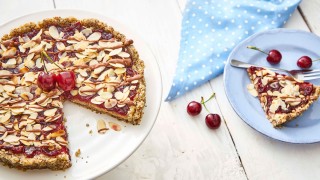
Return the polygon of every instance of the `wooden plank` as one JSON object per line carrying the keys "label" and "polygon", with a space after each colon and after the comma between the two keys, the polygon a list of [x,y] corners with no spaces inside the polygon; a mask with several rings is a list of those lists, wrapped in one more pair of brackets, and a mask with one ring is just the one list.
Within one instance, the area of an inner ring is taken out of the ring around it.
{"label": "wooden plank", "polygon": [[[198,116],[193,118],[188,115],[186,111],[187,104],[192,100],[200,101],[200,96],[209,97],[213,91],[208,84],[207,84],[170,103],[163,103],[158,119],[152,131],[146,140],[142,145],[132,156],[119,166],[99,179],[233,179],[247,179],[244,172],[226,126],[223,122],[219,130],[213,131],[208,129],[204,121],[206,114],[205,110]],[[138,3],[134,1],[101,1],[95,1],[92,4],[82,0],[72,0],[66,1],[60,0],[56,0],[56,4],[57,8],[72,8],[83,9],[100,13],[104,15],[112,18],[124,24],[140,35],[146,42],[154,53],[159,62],[164,84],[164,92],[168,93],[176,65],[179,48],[181,16],[180,8],[176,1],[167,0],[165,1],[149,1],[145,0]],[[212,112],[221,114],[216,100],[214,99],[207,105]]]}
{"label": "wooden plank", "polygon": [[1,14],[0,19],[0,25],[14,18],[15,18],[28,14],[39,11],[54,9],[53,1],[51,0],[31,0],[33,1],[17,0],[14,1],[10,0],[1,0],[0,3],[0,10]]}
{"label": "wooden plank", "polygon": [[316,0],[309,0],[307,1],[302,1],[300,5],[300,9],[304,19],[305,19],[312,32],[318,35],[320,35],[320,25],[319,21],[320,15],[319,16],[320,1]]}
{"label": "wooden plank", "polygon": [[[224,91],[223,78],[224,77],[220,76],[210,82],[210,83],[215,92],[217,92],[217,99],[221,110],[232,136],[246,172],[249,179],[320,179],[320,172],[317,170],[320,163],[320,156],[318,155],[320,150],[320,144],[290,144],[271,139],[261,134],[250,127],[237,115],[228,102],[228,100]],[[296,11],[286,25],[286,28],[300,29],[308,31],[308,28],[298,11]]]}

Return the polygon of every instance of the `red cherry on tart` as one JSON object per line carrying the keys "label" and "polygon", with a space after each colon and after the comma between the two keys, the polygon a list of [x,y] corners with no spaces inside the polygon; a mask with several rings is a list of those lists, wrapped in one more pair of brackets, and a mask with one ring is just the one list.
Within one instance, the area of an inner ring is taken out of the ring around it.
{"label": "red cherry on tart", "polygon": [[206,124],[208,127],[208,128],[212,129],[216,129],[220,127],[221,121],[221,119],[219,115],[217,114],[208,114],[205,119]]}
{"label": "red cherry on tart", "polygon": [[310,68],[312,66],[312,62],[313,62],[311,58],[308,56],[303,56],[299,58],[297,62],[297,66],[301,68]]}
{"label": "red cherry on tart", "polygon": [[55,74],[50,72],[48,73],[44,72],[40,72],[39,76],[38,74],[37,84],[42,90],[48,92],[56,88],[56,76]]}
{"label": "red cherry on tart", "polygon": [[282,55],[278,50],[274,49],[270,50],[268,53],[262,50],[261,49],[254,46],[247,46],[248,49],[251,49],[256,50],[267,55],[266,59],[268,62],[272,64],[276,64],[280,63],[281,59],[282,59]]}
{"label": "red cherry on tart", "polygon": [[75,75],[73,71],[63,71],[65,72],[60,72],[57,76],[56,78],[57,80],[58,85],[61,89],[65,91],[69,91],[74,89],[76,82],[75,78],[76,79]]}
{"label": "red cherry on tart", "polygon": [[202,109],[202,107],[200,103],[195,101],[193,101],[189,103],[187,107],[187,111],[189,115],[194,116],[198,115],[198,113],[199,115]]}

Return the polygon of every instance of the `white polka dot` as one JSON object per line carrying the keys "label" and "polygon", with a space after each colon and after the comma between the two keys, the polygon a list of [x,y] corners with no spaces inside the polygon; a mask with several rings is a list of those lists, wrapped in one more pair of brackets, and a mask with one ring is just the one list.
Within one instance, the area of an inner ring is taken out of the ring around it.
{"label": "white polka dot", "polygon": [[191,67],[192,65],[193,64],[188,64],[188,67]]}
{"label": "white polka dot", "polygon": [[221,21],[217,21],[219,22],[216,24],[221,25]]}
{"label": "white polka dot", "polygon": [[195,29],[196,27],[197,26],[193,25],[192,28]]}
{"label": "white polka dot", "polygon": [[189,88],[187,87],[185,87],[186,92]]}
{"label": "white polka dot", "polygon": [[209,71],[210,76],[212,73],[212,71]]}
{"label": "white polka dot", "polygon": [[203,63],[202,68],[205,68],[207,66],[204,64]]}
{"label": "white polka dot", "polygon": [[225,30],[228,31],[230,29],[227,27],[225,27]]}
{"label": "white polka dot", "polygon": [[172,98],[170,96],[166,99],[170,100]]}
{"label": "white polka dot", "polygon": [[268,17],[268,15],[265,15],[264,18],[267,19]]}
{"label": "white polka dot", "polygon": [[194,46],[190,46],[191,49],[194,49]]}
{"label": "white polka dot", "polygon": [[271,24],[275,24],[275,21],[272,21]]}
{"label": "white polka dot", "polygon": [[261,11],[261,9],[257,9],[257,12],[260,13]]}
{"label": "white polka dot", "polygon": [[193,36],[190,38],[195,39],[195,36]]}
{"label": "white polka dot", "polygon": [[174,83],[172,84],[173,88],[176,84]]}
{"label": "white polka dot", "polygon": [[248,22],[248,20],[246,20],[243,22],[247,24]]}
{"label": "white polka dot", "polygon": [[202,22],[202,19],[200,19],[197,21]]}
{"label": "white polka dot", "polygon": [[180,92],[178,90],[177,95],[180,95]]}
{"label": "white polka dot", "polygon": [[233,19],[232,18],[231,23],[234,23],[236,21]]}
{"label": "white polka dot", "polygon": [[201,10],[202,8],[202,6],[200,6],[197,8]]}
{"label": "white polka dot", "polygon": [[259,21],[256,23],[261,24],[261,21]]}
{"label": "white polka dot", "polygon": [[220,57],[220,54],[217,54],[216,57]]}
{"label": "white polka dot", "polygon": [[238,28],[241,29],[242,27],[243,26],[239,25]]}
{"label": "white polka dot", "polygon": [[205,78],[206,77],[202,76],[201,79],[204,80]]}
{"label": "white polka dot", "polygon": [[209,62],[213,62],[212,58],[211,60],[210,58]]}
{"label": "white polka dot", "polygon": [[226,62],[228,61],[223,61],[224,64],[228,63]]}
{"label": "white polka dot", "polygon": [[205,27],[208,27],[210,25],[206,24],[205,23]]}
{"label": "white polka dot", "polygon": [[187,21],[184,22],[187,24],[189,24],[191,22],[187,20]]}
{"label": "white polka dot", "polygon": [[195,74],[198,74],[198,72],[199,71],[195,70]]}
{"label": "white polka dot", "polygon": [[197,3],[194,1],[193,0],[192,5],[195,5]]}
{"label": "white polka dot", "polygon": [[193,84],[196,85],[197,83],[198,82],[194,81]]}
{"label": "white polka dot", "polygon": [[197,15],[194,13],[193,12],[192,17],[195,17]]}
{"label": "white polka dot", "polygon": [[202,32],[202,30],[199,30],[198,33],[201,34]]}
{"label": "white polka dot", "polygon": [[279,14],[276,16],[281,17],[281,14]]}
{"label": "white polka dot", "polygon": [[216,69],[220,69],[220,67],[218,66],[216,66]]}
{"label": "white polka dot", "polygon": [[180,78],[180,82],[183,82],[184,81],[183,78]]}
{"label": "white polka dot", "polygon": [[211,15],[211,19],[214,19],[216,17],[212,16]]}

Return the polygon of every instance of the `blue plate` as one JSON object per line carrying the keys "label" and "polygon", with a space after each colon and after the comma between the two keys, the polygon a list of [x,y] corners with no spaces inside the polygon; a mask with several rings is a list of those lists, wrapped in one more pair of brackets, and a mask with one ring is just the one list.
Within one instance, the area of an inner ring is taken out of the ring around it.
{"label": "blue plate", "polygon": [[[294,120],[285,124],[283,128],[279,129],[275,129],[267,119],[261,107],[258,99],[249,94],[246,87],[250,82],[246,70],[230,66],[230,59],[237,59],[249,63],[282,68],[290,70],[295,69],[299,69],[296,63],[298,58],[305,55],[309,56],[313,59],[320,58],[320,37],[317,36],[311,33],[299,30],[281,29],[273,29],[256,34],[248,38],[235,47],[229,56],[228,61],[225,67],[224,76],[224,84],[227,96],[233,108],[240,117],[250,126],[263,134],[275,139],[286,142],[295,143],[312,143],[320,141],[320,102],[318,101],[314,102],[312,106],[300,116]],[[276,65],[269,64],[266,60],[266,55],[257,51],[252,50],[245,48],[250,45],[258,47],[267,51],[274,49],[279,50],[282,54],[282,59],[280,63]],[[315,69],[320,69],[320,61],[318,62],[314,62],[312,68]],[[309,81],[316,85],[320,85],[320,79]]]}

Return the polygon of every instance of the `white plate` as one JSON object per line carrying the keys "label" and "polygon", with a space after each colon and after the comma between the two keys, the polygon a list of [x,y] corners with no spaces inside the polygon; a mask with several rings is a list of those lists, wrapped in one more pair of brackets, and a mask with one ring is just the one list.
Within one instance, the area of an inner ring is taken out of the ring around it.
{"label": "white plate", "polygon": [[[70,151],[72,162],[72,167],[64,171],[38,170],[31,170],[24,172],[19,170],[13,169],[0,165],[0,173],[1,179],[47,179],[62,179],[66,177],[66,179],[92,179],[109,171],[118,165],[130,156],[135,151],[148,135],[156,120],[160,107],[162,96],[162,83],[159,68],[156,59],[148,47],[141,38],[125,27],[111,19],[94,13],[77,10],[49,10],[24,16],[13,20],[5,24],[0,26],[0,36],[4,35],[14,28],[28,22],[38,22],[45,18],[55,17],[53,16],[67,17],[72,16],[80,19],[85,18],[95,18],[107,23],[118,31],[126,35],[126,37],[134,40],[134,44],[145,64],[145,75],[147,87],[147,102],[141,124],[139,126],[135,126],[120,122],[106,115],[98,114],[69,102],[65,102],[63,110],[67,119],[67,128],[70,145]],[[106,134],[102,135],[97,133],[96,122],[98,119],[102,119],[119,123],[122,127],[122,131],[116,132],[110,129]],[[74,157],[77,149],[81,149],[81,158]],[[86,127],[87,122],[90,126]],[[88,133],[92,130],[92,134]]]}
{"label": "white plate", "polygon": [[[236,68],[231,66],[230,63],[231,59],[237,59],[251,64],[255,64],[263,66],[281,68],[290,70],[295,69],[299,69],[296,64],[298,58],[305,55],[309,56],[313,59],[319,58],[320,46],[320,37],[316,36],[315,34],[299,30],[283,29],[274,29],[255,34],[242,42],[232,51],[228,59],[228,62],[225,67],[224,78],[224,83],[227,96],[233,108],[242,119],[245,122],[253,128],[262,133],[270,137],[281,141],[293,143],[312,143],[320,141],[320,135],[319,131],[320,125],[320,104],[319,100],[315,102],[300,116],[290,122],[284,124],[282,128],[273,128],[271,124],[267,119],[258,99],[249,94],[246,87],[250,82],[249,78],[245,69]],[[267,51],[273,49],[279,50],[282,54],[282,59],[280,63],[276,65],[272,65],[266,61],[266,55],[262,53],[245,48],[250,45],[259,47]],[[320,62],[314,62],[312,68],[316,69],[320,68]],[[316,79],[309,82],[318,85],[320,84],[320,79]]]}

